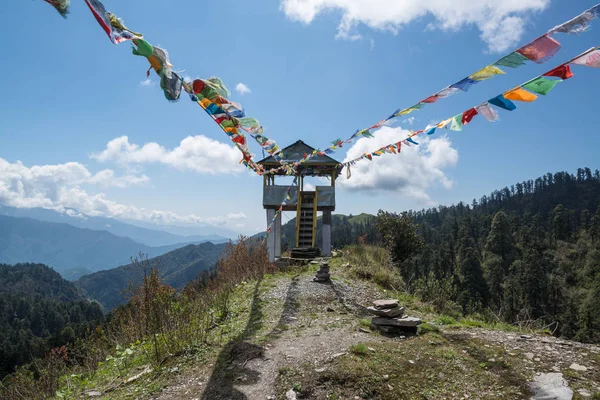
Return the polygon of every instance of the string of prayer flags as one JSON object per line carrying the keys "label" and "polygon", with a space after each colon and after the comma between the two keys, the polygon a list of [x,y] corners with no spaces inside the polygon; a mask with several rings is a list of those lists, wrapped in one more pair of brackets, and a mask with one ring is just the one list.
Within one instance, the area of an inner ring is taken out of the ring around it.
{"label": "string of prayer flags", "polygon": [[499,120],[499,117],[495,110],[492,108],[488,102],[486,102],[476,107],[477,110],[479,114],[483,116],[487,121],[491,122],[495,122]]}
{"label": "string of prayer flags", "polygon": [[531,81],[526,83],[527,84],[522,85],[523,88],[535,93],[543,95],[547,95],[558,83],[562,82],[562,80],[556,80],[550,79],[543,77],[538,77]]}
{"label": "string of prayer flags", "polygon": [[600,16],[600,4],[599,4],[585,11],[576,17],[564,23],[553,28],[548,32],[549,34],[560,33],[578,34],[587,31],[589,27],[589,22]]}
{"label": "string of prayer flags", "polygon": [[561,80],[565,80],[570,78],[574,76],[570,69],[570,65],[566,64],[567,65],[562,65],[557,67],[552,70],[547,72],[542,76],[550,76],[560,78]]}
{"label": "string of prayer flags", "polygon": [[561,44],[546,34],[517,50],[517,52],[533,62],[540,64],[548,60],[555,55],[561,48]]}
{"label": "string of prayer flags", "polygon": [[598,49],[592,50],[594,51],[587,52],[573,60],[572,61],[573,64],[589,67],[596,68],[600,68],[600,50]]}
{"label": "string of prayer flags", "polygon": [[100,0],[85,0],[86,3],[97,21],[113,43],[118,44],[128,40],[140,39],[144,36],[140,34],[132,31],[126,28],[121,20],[111,13],[107,12],[103,4]]}
{"label": "string of prayer flags", "polygon": [[62,17],[66,18],[66,17],[69,12],[70,0],[44,0],[44,1],[52,6],[59,12]]}
{"label": "string of prayer flags", "polygon": [[532,102],[536,100],[537,96],[525,90],[520,87],[515,88],[510,90],[504,93],[503,94],[504,98],[509,100],[527,102]]}

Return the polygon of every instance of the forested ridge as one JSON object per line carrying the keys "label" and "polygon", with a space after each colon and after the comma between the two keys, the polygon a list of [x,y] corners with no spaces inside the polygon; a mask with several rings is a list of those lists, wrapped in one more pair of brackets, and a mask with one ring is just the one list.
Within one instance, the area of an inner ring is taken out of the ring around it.
{"label": "forested ridge", "polygon": [[14,367],[28,362],[44,355],[53,348],[74,342],[77,338],[84,337],[88,331],[104,320],[103,314],[99,304],[85,299],[73,284],[65,280],[53,269],[41,264],[20,264],[13,266],[0,263],[0,378],[13,371]]}
{"label": "forested ridge", "polygon": [[[600,342],[600,172],[585,168],[578,170],[575,175],[565,172],[549,174],[495,191],[470,205],[462,203],[448,207],[443,206],[399,215],[380,212],[376,224],[391,249],[408,289],[448,310],[463,313],[480,313],[486,317],[522,325],[545,327],[557,334],[583,341]],[[414,226],[417,235],[410,235]]]}

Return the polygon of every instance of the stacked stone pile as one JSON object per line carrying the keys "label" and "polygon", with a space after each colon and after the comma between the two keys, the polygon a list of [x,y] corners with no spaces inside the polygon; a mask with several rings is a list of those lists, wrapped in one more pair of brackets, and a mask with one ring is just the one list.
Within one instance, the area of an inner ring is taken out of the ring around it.
{"label": "stacked stone pile", "polygon": [[316,282],[325,283],[323,282],[328,282],[331,280],[330,269],[329,265],[327,261],[323,261],[325,262],[320,262],[320,267],[316,274],[315,278],[313,280]]}
{"label": "stacked stone pile", "polygon": [[407,316],[404,315],[404,307],[400,307],[398,300],[391,299],[393,300],[377,300],[373,302],[373,306],[366,309],[374,316],[371,321],[371,327],[384,333],[393,334],[399,334],[405,332],[415,332],[418,326],[422,322],[419,318]]}

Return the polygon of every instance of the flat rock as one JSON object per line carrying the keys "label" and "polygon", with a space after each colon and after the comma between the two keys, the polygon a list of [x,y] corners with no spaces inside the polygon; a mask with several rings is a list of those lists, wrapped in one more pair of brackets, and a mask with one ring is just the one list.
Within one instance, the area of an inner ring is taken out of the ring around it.
{"label": "flat rock", "polygon": [[102,396],[102,393],[98,391],[94,390],[89,391],[85,392],[86,396],[91,397],[98,397]]}
{"label": "flat rock", "polygon": [[297,400],[297,396],[295,391],[292,389],[291,389],[285,394],[286,396],[286,400]]}
{"label": "flat rock", "polygon": [[388,309],[378,309],[374,307],[368,307],[367,310],[368,311],[372,314],[379,316],[391,318],[402,316],[404,312],[404,307],[402,307],[396,306],[396,307]]}
{"label": "flat rock", "polygon": [[578,390],[579,395],[586,398],[592,397],[592,393],[588,390],[584,388],[582,388]]}
{"label": "flat rock", "polygon": [[583,372],[587,371],[588,368],[582,365],[576,364],[577,363],[572,363],[569,368],[576,371]]}
{"label": "flat rock", "polygon": [[403,332],[403,327],[384,325],[371,325],[372,329],[377,330],[378,330],[384,333],[395,334],[399,334]]}
{"label": "flat rock", "polygon": [[563,377],[561,373],[547,373],[538,375],[534,379],[529,385],[533,395],[530,399],[534,400],[571,400],[573,396],[573,391],[568,387],[568,383]]}
{"label": "flat rock", "polygon": [[386,300],[377,300],[373,301],[373,306],[378,309],[390,309],[395,307],[399,305],[399,301],[396,299],[390,299]]}
{"label": "flat rock", "polygon": [[412,328],[416,327],[422,323],[421,319],[414,317],[407,316],[400,318],[390,318],[374,317],[371,321],[374,325],[379,326],[388,326],[407,327]]}

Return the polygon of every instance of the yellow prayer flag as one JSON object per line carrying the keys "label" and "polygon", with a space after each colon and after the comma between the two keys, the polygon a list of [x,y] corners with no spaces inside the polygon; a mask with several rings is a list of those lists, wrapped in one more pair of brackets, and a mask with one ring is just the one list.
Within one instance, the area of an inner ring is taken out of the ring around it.
{"label": "yellow prayer flag", "polygon": [[488,79],[494,76],[495,75],[501,74],[505,74],[506,73],[496,66],[491,65],[484,68],[469,76],[469,78],[474,79],[472,80],[480,81]]}
{"label": "yellow prayer flag", "polygon": [[449,118],[449,119],[443,121],[439,123],[436,127],[439,128],[443,128],[449,124],[451,121],[452,123],[453,118]]}
{"label": "yellow prayer flag", "polygon": [[503,93],[504,97],[509,100],[528,102],[533,102],[539,97],[527,91],[520,87],[518,87]]}

